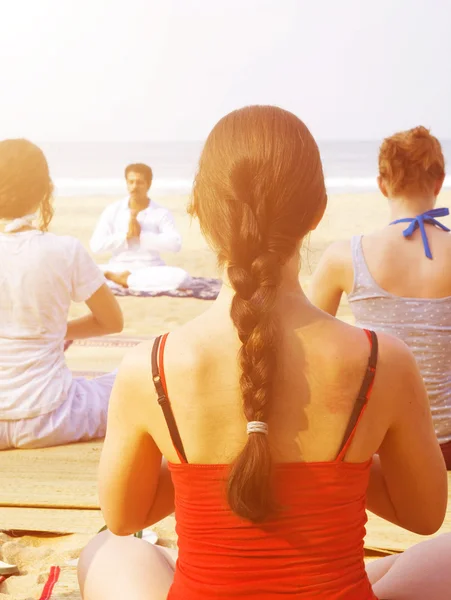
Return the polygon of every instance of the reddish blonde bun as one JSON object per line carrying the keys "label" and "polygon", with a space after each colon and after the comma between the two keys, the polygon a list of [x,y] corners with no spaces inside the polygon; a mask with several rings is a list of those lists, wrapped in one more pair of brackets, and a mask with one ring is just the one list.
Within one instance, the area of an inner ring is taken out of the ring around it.
{"label": "reddish blonde bun", "polygon": [[404,194],[421,193],[430,192],[436,182],[443,178],[445,174],[445,162],[440,142],[423,125],[409,130],[397,133],[385,139],[380,147],[379,158],[379,175],[393,196]]}

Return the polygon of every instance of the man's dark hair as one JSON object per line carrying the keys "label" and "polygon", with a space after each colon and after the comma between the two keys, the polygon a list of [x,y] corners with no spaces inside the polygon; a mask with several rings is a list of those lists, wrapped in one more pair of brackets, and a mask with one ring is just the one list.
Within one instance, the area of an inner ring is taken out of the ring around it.
{"label": "man's dark hair", "polygon": [[134,164],[130,164],[126,167],[125,172],[125,178],[127,178],[128,174],[131,172],[142,174],[150,186],[152,182],[153,176],[152,168],[145,164],[141,163],[136,163]]}

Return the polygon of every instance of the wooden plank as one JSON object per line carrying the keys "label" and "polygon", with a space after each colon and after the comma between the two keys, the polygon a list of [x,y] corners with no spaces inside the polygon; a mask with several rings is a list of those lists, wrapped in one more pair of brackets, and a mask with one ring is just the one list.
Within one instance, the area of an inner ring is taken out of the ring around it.
{"label": "wooden plank", "polygon": [[9,531],[13,530],[22,531],[35,531],[62,534],[72,533],[89,534],[94,535],[105,524],[100,510],[55,509],[41,508],[13,507],[0,507],[0,531]]}
{"label": "wooden plank", "polygon": [[53,507],[83,509],[98,509],[97,484],[97,473],[102,441],[81,443],[34,450],[8,450],[0,452],[0,506],[33,507]]}
{"label": "wooden plank", "polygon": [[[0,452],[0,529],[23,529],[60,532],[92,532],[97,530],[100,517],[97,493],[97,470],[103,441],[97,441],[36,450],[9,450]],[[409,532],[387,522],[369,513],[365,546],[383,551],[399,552],[427,538]],[[451,531],[451,501],[450,501],[445,523],[437,534]],[[451,473],[448,473],[449,485],[451,490]],[[69,523],[73,513],[73,524]],[[39,509],[49,509],[39,513]]]}

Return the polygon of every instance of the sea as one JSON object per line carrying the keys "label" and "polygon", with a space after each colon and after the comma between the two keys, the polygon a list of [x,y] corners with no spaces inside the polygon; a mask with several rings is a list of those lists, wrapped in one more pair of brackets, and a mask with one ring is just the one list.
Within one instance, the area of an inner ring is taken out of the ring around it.
{"label": "sea", "polygon": [[[56,196],[90,196],[94,195],[117,196],[126,192],[124,176],[124,169],[127,164],[135,162],[144,162],[152,167],[154,175],[152,190],[152,196],[177,195],[190,194],[197,164],[202,147],[202,142],[168,142],[52,142],[39,144],[47,156],[56,190]],[[377,189],[377,161],[379,146],[379,141],[318,141],[322,158],[328,193],[347,193],[373,191]],[[451,140],[442,142],[446,163],[451,165]],[[445,183],[445,188],[451,188],[451,177],[447,176]]]}

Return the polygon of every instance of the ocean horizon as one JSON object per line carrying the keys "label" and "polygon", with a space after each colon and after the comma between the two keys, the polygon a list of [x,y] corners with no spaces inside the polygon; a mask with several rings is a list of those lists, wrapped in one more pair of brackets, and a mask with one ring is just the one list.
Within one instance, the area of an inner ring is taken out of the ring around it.
{"label": "ocean horizon", "polygon": [[[118,196],[126,193],[124,170],[127,164],[135,162],[144,162],[152,167],[154,175],[152,187],[152,196],[162,196],[172,194],[186,195],[190,193],[203,142],[49,142],[40,144],[48,159],[52,178],[55,185],[55,195],[60,197],[101,195],[110,196]],[[377,190],[377,160],[380,141],[318,141],[326,180],[326,185],[329,193],[354,193]],[[451,163],[451,139],[441,142],[447,164]],[[444,188],[451,188],[451,175],[445,178]]]}

